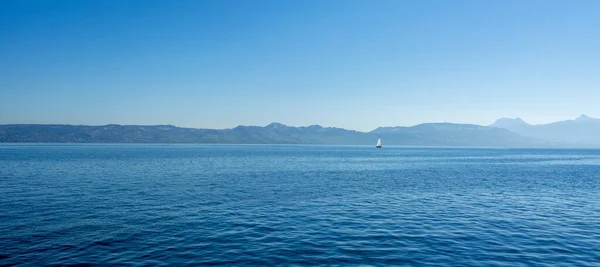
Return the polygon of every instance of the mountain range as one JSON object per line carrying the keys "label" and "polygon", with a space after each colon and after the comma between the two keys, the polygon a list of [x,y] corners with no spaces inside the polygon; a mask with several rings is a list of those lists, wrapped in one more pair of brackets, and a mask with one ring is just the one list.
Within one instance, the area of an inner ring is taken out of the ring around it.
{"label": "mountain range", "polygon": [[600,147],[600,120],[583,115],[576,119],[540,125],[532,125],[518,118],[514,119],[503,118],[488,126],[448,123],[425,123],[410,127],[381,127],[369,132],[362,132],[332,127],[324,127],[317,125],[294,127],[276,123],[272,123],[266,126],[240,126],[230,129],[201,129],[177,127],[172,125],[112,125],[94,126],[47,124],[16,124],[0,125],[0,142],[27,143],[33,142],[52,143],[199,143],[222,144],[322,144],[345,145],[374,145],[379,136],[385,145],[492,147]]}
{"label": "mountain range", "polygon": [[506,118],[502,118],[496,121],[491,127],[503,128],[522,135],[546,141],[564,146],[581,146],[600,147],[600,119],[592,118],[582,115],[575,119],[562,121],[546,124],[534,125],[530,124],[519,118],[512,119]]}

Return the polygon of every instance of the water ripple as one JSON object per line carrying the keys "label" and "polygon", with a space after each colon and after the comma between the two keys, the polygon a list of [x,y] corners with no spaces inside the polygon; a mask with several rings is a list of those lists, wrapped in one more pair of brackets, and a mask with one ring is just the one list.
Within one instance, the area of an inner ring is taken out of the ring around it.
{"label": "water ripple", "polygon": [[600,256],[600,150],[527,150],[394,148],[379,150],[363,147],[288,146],[78,145],[0,145],[0,251],[0,265],[123,265],[127,266],[158,265],[348,265],[371,266],[389,265],[410,266],[597,266]]}

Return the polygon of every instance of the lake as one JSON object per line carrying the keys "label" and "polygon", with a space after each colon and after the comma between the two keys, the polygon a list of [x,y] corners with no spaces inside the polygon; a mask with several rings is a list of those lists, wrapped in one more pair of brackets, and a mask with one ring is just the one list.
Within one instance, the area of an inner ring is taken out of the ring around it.
{"label": "lake", "polygon": [[67,265],[71,264],[130,265],[375,265],[484,266],[595,266],[600,262],[600,150],[447,148],[375,147],[365,146],[251,145],[66,144],[0,144],[0,265]]}

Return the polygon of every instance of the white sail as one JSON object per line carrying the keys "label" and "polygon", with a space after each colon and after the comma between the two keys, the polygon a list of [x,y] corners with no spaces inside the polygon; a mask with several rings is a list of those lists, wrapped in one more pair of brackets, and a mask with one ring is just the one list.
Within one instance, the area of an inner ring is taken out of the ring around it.
{"label": "white sail", "polygon": [[378,138],[377,145],[376,146],[380,147],[381,145],[381,140],[382,139]]}

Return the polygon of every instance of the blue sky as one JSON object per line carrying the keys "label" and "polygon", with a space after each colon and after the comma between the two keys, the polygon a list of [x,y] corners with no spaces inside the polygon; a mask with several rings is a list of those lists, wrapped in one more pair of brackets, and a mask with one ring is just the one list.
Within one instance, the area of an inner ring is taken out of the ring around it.
{"label": "blue sky", "polygon": [[108,0],[102,1],[0,1],[0,123],[139,124],[167,124],[203,128],[229,128],[238,125],[265,125],[273,121],[295,126],[317,124],[360,130],[371,130],[379,126],[413,125],[423,122],[448,122],[490,124],[499,117],[520,117],[533,124],[573,118],[583,113],[600,118],[600,0],[565,1],[492,0],[486,1],[382,1],[323,0],[251,1],[147,1]]}

